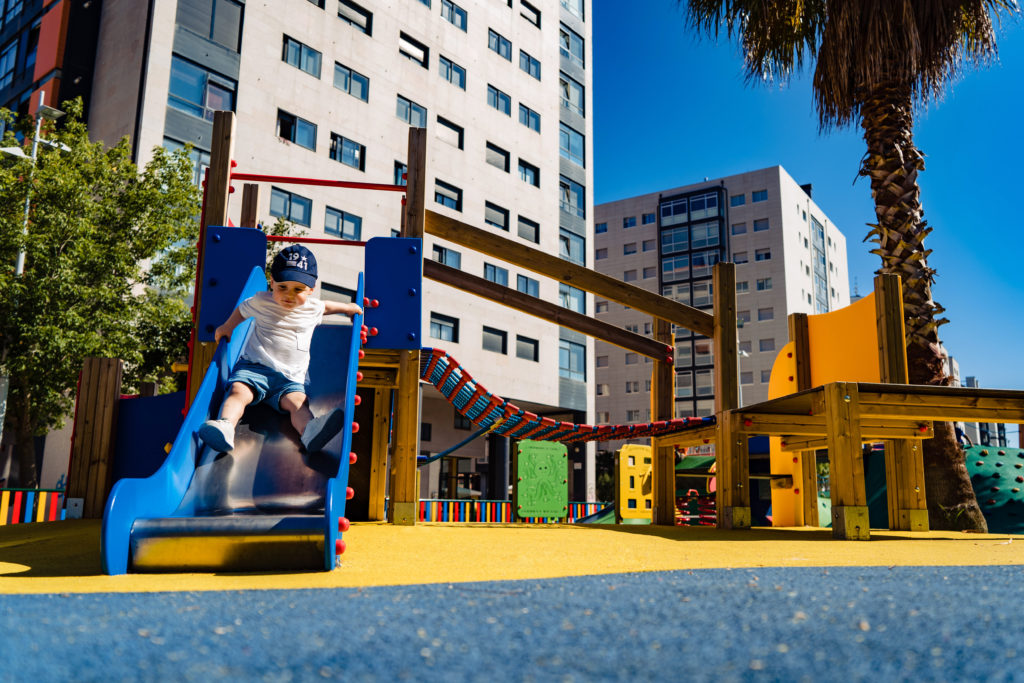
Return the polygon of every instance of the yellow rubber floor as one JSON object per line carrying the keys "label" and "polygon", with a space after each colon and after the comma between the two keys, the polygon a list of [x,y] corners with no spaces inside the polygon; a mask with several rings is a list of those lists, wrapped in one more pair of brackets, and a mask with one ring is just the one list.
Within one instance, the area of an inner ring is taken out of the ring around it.
{"label": "yellow rubber floor", "polygon": [[378,523],[355,523],[345,537],[348,548],[341,568],[332,572],[300,572],[245,574],[132,574],[112,577],[101,574],[99,520],[74,520],[0,527],[0,594],[176,591],[350,587],[545,578],[665,570],[751,567],[1024,565],[1024,536],[931,532],[872,531],[871,541],[837,541],[828,529],[761,529],[722,532],[716,529],[588,525],[573,526],[420,524],[409,528]]}

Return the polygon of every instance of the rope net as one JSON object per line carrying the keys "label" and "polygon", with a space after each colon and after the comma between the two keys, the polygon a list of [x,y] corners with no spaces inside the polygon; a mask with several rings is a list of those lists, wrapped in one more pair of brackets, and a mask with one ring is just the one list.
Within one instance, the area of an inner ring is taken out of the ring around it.
{"label": "rope net", "polygon": [[445,351],[438,349],[423,349],[421,355],[421,379],[432,384],[458,412],[480,427],[489,429],[492,433],[510,438],[566,442],[605,441],[660,436],[714,424],[715,417],[688,417],[656,422],[618,425],[593,425],[564,422],[540,416],[520,408],[489,392],[477,382]]}

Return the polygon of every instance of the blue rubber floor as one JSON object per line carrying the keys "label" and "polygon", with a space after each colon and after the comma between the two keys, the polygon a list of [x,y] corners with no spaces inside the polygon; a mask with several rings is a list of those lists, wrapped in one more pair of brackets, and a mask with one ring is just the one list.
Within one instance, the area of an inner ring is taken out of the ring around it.
{"label": "blue rubber floor", "polygon": [[1024,681],[1024,573],[1020,567],[781,568],[656,572],[541,580],[341,589],[123,594],[0,595],[1,681],[232,680],[378,680],[561,681],[617,680]]}

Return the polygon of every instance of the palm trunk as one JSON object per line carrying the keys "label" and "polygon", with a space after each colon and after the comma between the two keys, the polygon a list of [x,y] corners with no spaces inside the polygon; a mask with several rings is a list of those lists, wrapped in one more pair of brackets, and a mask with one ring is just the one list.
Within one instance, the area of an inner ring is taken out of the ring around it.
{"label": "palm trunk", "polygon": [[38,478],[34,438],[36,424],[32,417],[30,402],[30,397],[26,389],[24,380],[16,375],[11,380],[11,393],[9,404],[11,415],[14,426],[14,455],[18,465],[18,486],[22,488],[36,488],[38,484]]}
{"label": "palm trunk", "polygon": [[[923,156],[913,143],[913,103],[910,88],[898,82],[876,87],[863,101],[861,120],[867,151],[859,174],[869,177],[876,210],[877,224],[871,224],[867,238],[878,245],[871,251],[882,258],[882,266],[877,273],[896,273],[902,280],[907,343],[909,381],[913,384],[946,385],[950,383],[937,329],[948,320],[936,318],[945,310],[931,298],[931,288],[935,271],[926,265],[930,250],[924,249],[923,240],[931,230],[924,219],[917,176],[924,168]],[[958,446],[951,423],[935,423],[935,437],[924,442],[925,482],[931,528],[987,531],[987,525],[978,505],[966,468],[964,452]]]}

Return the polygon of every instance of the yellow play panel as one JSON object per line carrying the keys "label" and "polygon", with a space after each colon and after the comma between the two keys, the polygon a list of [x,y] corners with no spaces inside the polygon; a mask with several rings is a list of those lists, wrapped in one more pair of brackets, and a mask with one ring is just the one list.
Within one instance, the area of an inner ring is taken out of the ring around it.
{"label": "yellow play panel", "polygon": [[100,522],[88,520],[13,525],[0,529],[0,594],[324,588],[549,578],[628,572],[717,568],[839,566],[1024,565],[1024,536],[931,532],[873,531],[870,542],[832,540],[830,529],[759,529],[732,531],[703,528],[595,525],[476,525],[422,524],[415,526],[396,526],[379,523],[354,524],[346,535],[347,547],[343,567],[336,571],[247,574],[133,574],[110,577],[100,573]]}

